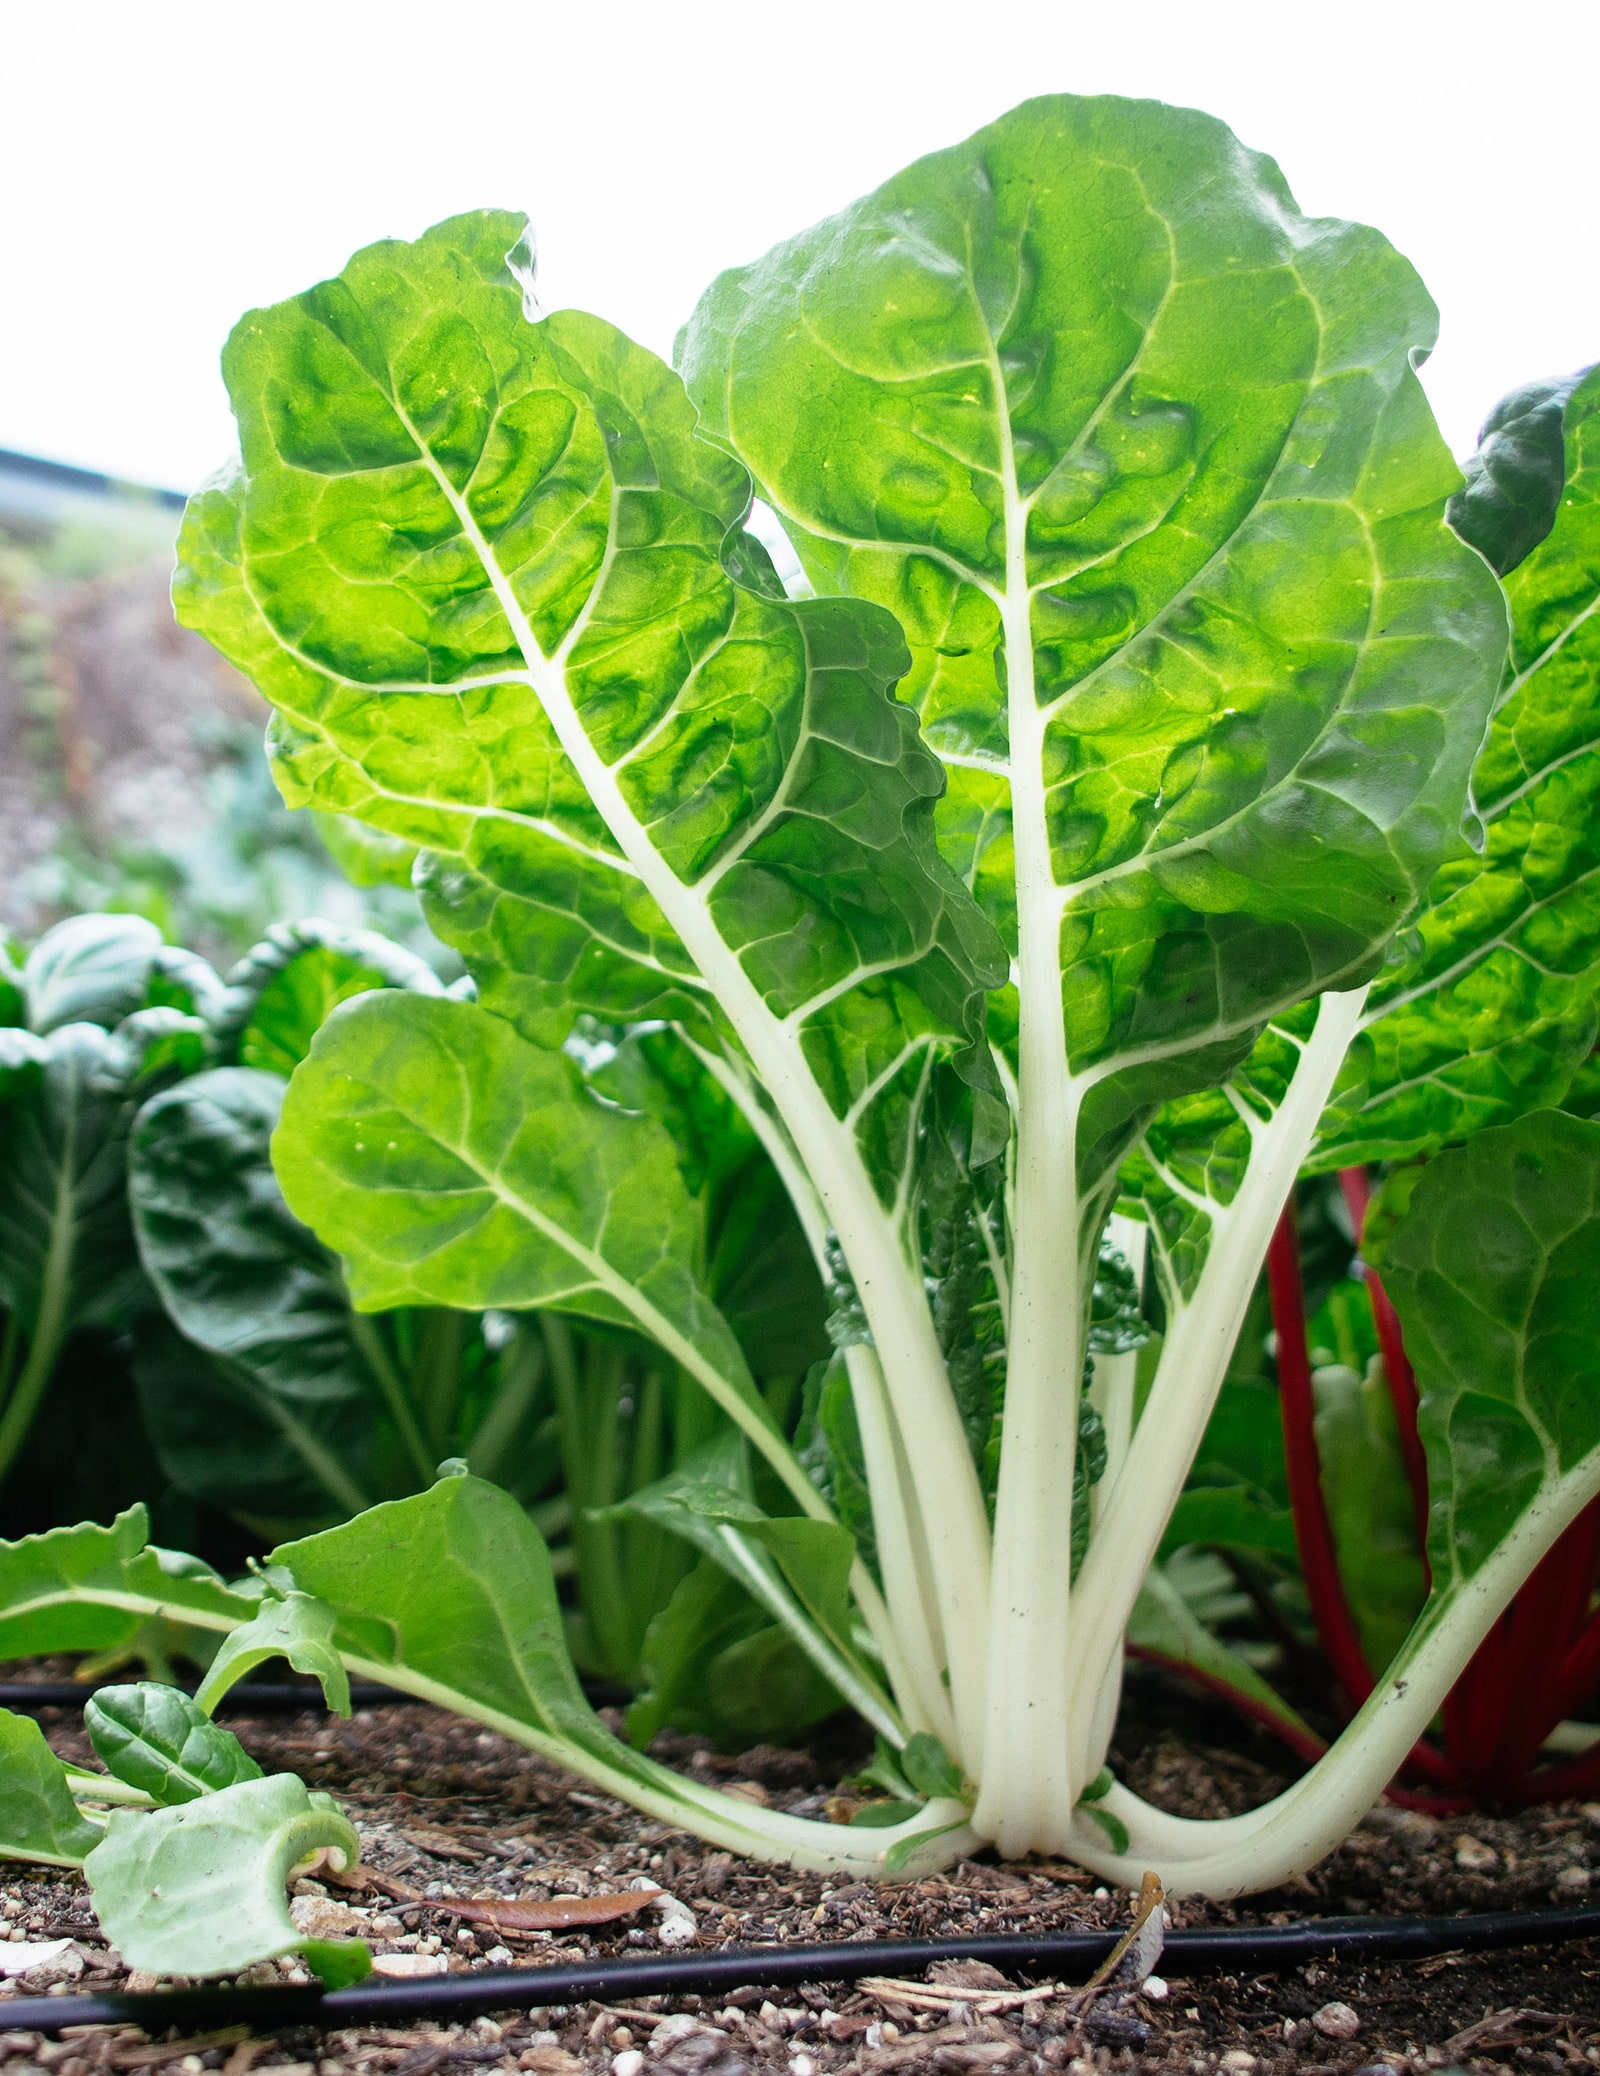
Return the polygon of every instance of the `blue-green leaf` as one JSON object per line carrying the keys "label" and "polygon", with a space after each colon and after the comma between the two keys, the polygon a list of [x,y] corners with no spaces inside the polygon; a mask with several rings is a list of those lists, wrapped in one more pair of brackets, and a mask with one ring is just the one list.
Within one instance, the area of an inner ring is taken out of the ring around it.
{"label": "blue-green leaf", "polygon": [[[353,1866],[361,1849],[354,1829],[325,1796],[313,1797],[294,1774],[247,1780],[178,1806],[147,1813],[117,1810],[85,1864],[101,1926],[131,1966],[157,1974],[228,1975],[279,1955],[302,1949],[313,1962],[319,1960],[289,1916],[285,1886],[292,1867],[319,1848],[330,1848]],[[365,1942],[353,1941],[327,1957],[337,1980],[359,1979],[371,1965]]]}

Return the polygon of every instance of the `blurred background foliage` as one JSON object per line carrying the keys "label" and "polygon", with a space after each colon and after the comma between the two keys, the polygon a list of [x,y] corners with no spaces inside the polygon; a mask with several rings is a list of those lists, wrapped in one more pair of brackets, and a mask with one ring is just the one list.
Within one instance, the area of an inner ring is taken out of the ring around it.
{"label": "blurred background foliage", "polygon": [[65,915],[83,911],[136,912],[225,970],[273,923],[316,914],[352,928],[376,928],[424,956],[447,979],[461,969],[424,927],[408,881],[408,857],[378,855],[357,831],[282,805],[260,750],[268,710],[253,689],[202,640],[175,625],[168,597],[181,498],[0,451],[0,930],[30,940]]}

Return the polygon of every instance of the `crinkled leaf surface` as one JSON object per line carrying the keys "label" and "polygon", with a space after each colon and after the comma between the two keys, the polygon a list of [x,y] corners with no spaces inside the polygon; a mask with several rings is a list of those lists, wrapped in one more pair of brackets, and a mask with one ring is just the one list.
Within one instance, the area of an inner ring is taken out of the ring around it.
{"label": "crinkled leaf surface", "polygon": [[211,1721],[208,1710],[181,1689],[151,1681],[99,1688],[84,1705],[84,1724],[97,1754],[116,1778],[140,1789],[162,1805],[177,1805],[263,1775],[232,1733]]}
{"label": "crinkled leaf surface", "polygon": [[71,1792],[65,1770],[33,1719],[0,1710],[0,1857],[39,1861],[60,1865],[78,1865],[100,1840],[102,1826],[81,1814]]}
{"label": "crinkled leaf surface", "polygon": [[163,1471],[181,1491],[233,1513],[276,1526],[263,1532],[280,1535],[315,1526],[371,1503],[366,1476],[372,1455],[374,1404],[365,1394],[291,1398],[270,1390],[253,1370],[210,1354],[179,1333],[163,1315],[141,1320],[135,1338],[133,1365],[141,1418]]}
{"label": "crinkled leaf surface", "polygon": [[1548,535],[1558,511],[1566,481],[1565,408],[1582,377],[1581,373],[1531,383],[1512,392],[1499,403],[1482,425],[1477,449],[1464,466],[1465,482],[1446,507],[1450,523],[1504,578]]}
{"label": "crinkled leaf surface", "polygon": [[1419,1424],[1428,1459],[1431,1510],[1428,1553],[1437,1597],[1474,1574],[1533,1503],[1563,1487],[1588,1493],[1600,1486],[1600,1125],[1555,1111],[1537,1111],[1508,1126],[1487,1130],[1428,1164],[1411,1190],[1409,1207],[1384,1236],[1379,1267],[1400,1319],[1420,1392]]}
{"label": "crinkled leaf surface", "polygon": [[741,457],[786,526],[817,589],[879,599],[898,614],[914,653],[909,692],[952,781],[939,813],[942,844],[990,913],[1027,962],[1056,956],[1070,1065],[1100,1078],[1080,1143],[1103,1162],[1124,1119],[1164,1096],[1217,1082],[1274,1012],[1321,988],[1355,983],[1423,890],[1455,828],[1462,788],[1498,672],[1500,604],[1487,571],[1442,525],[1442,504],[1459,480],[1410,367],[1434,337],[1434,311],[1410,267],[1372,230],[1299,216],[1277,170],[1207,116],[1145,102],[1060,96],[1033,101],[712,287],[680,342],[680,363],[709,428]]}
{"label": "crinkled leaf surface", "polygon": [[385,991],[350,1002],[324,1026],[289,1092],[273,1152],[290,1206],[346,1256],[355,1301],[366,1310],[420,1302],[469,1308],[551,1306],[640,1327],[690,1365],[721,1380],[750,1423],[769,1424],[735,1340],[691,1272],[697,1253],[693,1213],[669,1135],[651,1119],[607,1107],[586,1091],[575,1063],[519,1037],[511,1023],[472,1004]]}
{"label": "crinkled leaf surface", "polygon": [[1366,1037],[1357,1048],[1324,1127],[1317,1157],[1321,1166],[1411,1157],[1561,1098],[1595,1041],[1600,950],[1600,367],[1576,382],[1564,399],[1565,485],[1549,531],[1505,579],[1513,620],[1512,648],[1496,712],[1473,774],[1473,799],[1484,830],[1484,851],[1449,860],[1437,871],[1408,952],[1374,988]]}
{"label": "crinkled leaf surface", "polygon": [[358,254],[338,279],[241,321],[224,358],[241,434],[243,466],[192,502],[181,549],[178,613],[249,674],[277,709],[275,768],[290,801],[354,815],[425,849],[419,869],[430,921],[468,959],[485,1003],[552,1043],[585,1007],[616,1020],[658,1013],[711,1020],[708,977],[723,1003],[738,995],[748,1018],[797,1018],[806,1060],[839,1115],[861,1100],[880,1162],[904,1158],[909,1083],[928,1047],[969,1048],[982,1029],[981,987],[998,974],[992,935],[935,849],[931,812],[943,778],[891,688],[907,661],[893,620],[859,602],[786,602],[761,549],[737,531],[750,495],[744,470],[696,435],[694,413],[673,373],[599,320],[569,311],[530,324],[507,260],[523,221],[485,210]]}
{"label": "crinkled leaf surface", "polygon": [[[313,1798],[297,1776],[283,1774],[243,1781],[181,1805],[148,1813],[118,1810],[85,1865],[101,1925],[131,1966],[158,1974],[225,1975],[308,1945],[287,1912],[286,1881],[292,1866],[320,1847],[332,1848],[352,1866],[360,1855],[356,1831],[325,1795]],[[343,1980],[358,1979],[370,1966],[369,1952],[360,1941],[338,1944],[327,1959]],[[307,1952],[314,1966],[324,1957]]]}

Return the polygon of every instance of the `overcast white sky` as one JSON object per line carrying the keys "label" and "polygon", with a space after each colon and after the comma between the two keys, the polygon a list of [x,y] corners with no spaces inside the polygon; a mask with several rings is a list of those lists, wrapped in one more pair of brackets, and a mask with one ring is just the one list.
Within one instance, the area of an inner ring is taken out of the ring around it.
{"label": "overcast white sky", "polygon": [[589,306],[664,354],[706,280],[861,193],[914,156],[956,140],[1028,94],[1058,90],[1146,95],[1208,108],[1280,161],[1304,209],[1377,223],[1420,269],[1443,313],[1441,344],[1424,377],[1452,446],[1465,452],[1487,407],[1511,385],[1600,358],[1592,90],[1600,33],[1596,0],[1216,0],[812,0],[782,8],[746,0],[88,0],[1,0],[0,81],[0,444],[186,490],[226,456],[233,439],[216,356],[235,317],[337,270],[355,247],[481,204],[526,208],[538,226],[544,306]]}

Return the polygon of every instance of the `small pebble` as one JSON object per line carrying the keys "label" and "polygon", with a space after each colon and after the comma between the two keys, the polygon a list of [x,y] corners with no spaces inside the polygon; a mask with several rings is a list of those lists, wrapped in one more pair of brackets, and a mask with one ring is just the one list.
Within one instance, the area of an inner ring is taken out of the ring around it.
{"label": "small pebble", "polygon": [[372,1966],[375,1974],[392,1978],[410,1978],[442,1975],[448,1972],[448,1960],[441,1954],[411,1953],[400,1952],[374,1955]]}
{"label": "small pebble", "polygon": [[1160,2002],[1165,2000],[1169,1994],[1169,1986],[1165,1979],[1158,1975],[1153,1974],[1146,1977],[1140,1988],[1143,1995],[1150,2000]]}
{"label": "small pebble", "polygon": [[1316,2030],[1326,2037],[1337,2039],[1352,2039],[1359,2033],[1361,2025],[1360,2017],[1351,2006],[1341,2001],[1333,2001],[1323,2006],[1313,2015],[1312,2023]]}
{"label": "small pebble", "polygon": [[1243,2049],[1232,2049],[1224,2053],[1220,2058],[1219,2067],[1224,2070],[1239,2072],[1247,2072],[1254,2071],[1258,2065],[1257,2056]]}
{"label": "small pebble", "polygon": [[1556,1878],[1556,1887],[1564,1891],[1579,1892],[1586,1891],[1590,1885],[1591,1876],[1589,1870],[1580,1866],[1573,1865],[1561,1869]]}
{"label": "small pebble", "polygon": [[1497,1869],[1499,1862],[1499,1855],[1494,1849],[1471,1835],[1464,1834],[1458,1839],[1454,1856],[1455,1864],[1464,1871],[1478,1873],[1487,1873]]}
{"label": "small pebble", "polygon": [[644,2054],[636,2047],[629,2047],[615,2054],[612,2058],[610,2067],[613,2076],[639,2076],[645,2065]]}

